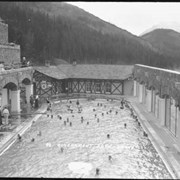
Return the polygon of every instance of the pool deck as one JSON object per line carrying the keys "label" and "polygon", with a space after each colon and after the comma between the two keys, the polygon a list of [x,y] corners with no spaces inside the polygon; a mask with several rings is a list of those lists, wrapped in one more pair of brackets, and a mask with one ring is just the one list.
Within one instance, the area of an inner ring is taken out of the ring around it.
{"label": "pool deck", "polygon": [[22,122],[22,123],[15,128],[12,132],[3,132],[3,137],[0,141],[0,155],[1,155],[14,143],[17,139],[17,135],[20,134],[20,135],[24,134],[24,133],[27,129],[31,127],[33,120],[34,122],[43,114],[40,114],[46,112],[46,108],[47,108],[45,104],[43,105],[39,108],[39,109],[35,111],[36,115],[31,119],[27,121]]}
{"label": "pool deck", "polygon": [[[180,146],[177,142],[175,137],[164,127],[161,127],[158,123],[158,118],[154,117],[152,113],[148,112],[144,106],[144,105],[139,103],[137,98],[135,97],[130,97],[132,96],[126,97],[124,96],[127,100],[131,102],[131,105],[134,110],[138,116],[142,126],[147,133],[149,138],[163,160],[174,179],[180,179]],[[34,116],[30,121],[26,122],[24,122],[18,126],[11,132],[4,132],[4,136],[3,137],[0,141],[0,155],[2,155],[17,139],[17,134],[18,134],[22,135],[27,129],[31,127],[33,121],[35,121],[42,115],[37,113],[42,113],[46,112],[46,105],[44,104],[36,111],[37,115]],[[108,96],[110,97],[118,99],[123,97],[117,96]]]}
{"label": "pool deck", "polygon": [[180,179],[180,147],[177,142],[176,138],[172,135],[170,131],[169,131],[164,127],[160,126],[158,122],[159,120],[151,113],[147,111],[144,105],[139,103],[137,98],[133,97],[128,98],[128,99],[131,103],[132,107],[137,114],[144,129],[147,132],[152,143],[155,147],[161,157],[166,165],[169,171],[171,171],[171,174],[174,174],[173,178],[178,179]]}

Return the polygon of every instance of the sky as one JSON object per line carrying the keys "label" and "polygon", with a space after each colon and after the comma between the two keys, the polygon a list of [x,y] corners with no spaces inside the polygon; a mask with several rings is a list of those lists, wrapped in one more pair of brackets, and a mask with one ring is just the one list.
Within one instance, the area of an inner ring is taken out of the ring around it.
{"label": "sky", "polygon": [[155,25],[160,24],[173,23],[179,26],[180,28],[180,2],[84,2],[79,1],[75,2],[66,2],[68,3],[78,7],[102,19],[130,32],[135,35],[139,35],[148,29]]}

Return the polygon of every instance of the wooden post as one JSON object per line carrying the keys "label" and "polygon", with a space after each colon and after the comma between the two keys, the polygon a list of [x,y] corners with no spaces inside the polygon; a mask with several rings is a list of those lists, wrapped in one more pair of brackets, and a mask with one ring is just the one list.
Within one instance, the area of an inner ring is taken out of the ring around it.
{"label": "wooden post", "polygon": [[120,81],[121,84],[122,82],[122,95],[124,95],[124,80]]}

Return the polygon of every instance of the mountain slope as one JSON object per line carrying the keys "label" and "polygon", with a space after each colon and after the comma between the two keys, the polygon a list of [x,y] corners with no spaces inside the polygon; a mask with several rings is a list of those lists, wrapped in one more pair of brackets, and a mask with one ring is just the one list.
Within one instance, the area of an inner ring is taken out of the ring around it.
{"label": "mountain slope", "polygon": [[81,9],[66,3],[52,2],[0,2],[0,17],[5,20],[5,22],[9,24],[9,40],[21,45],[22,55],[30,59],[35,63],[43,64],[46,59],[53,61],[54,58],[63,59],[72,62],[74,58],[79,63],[92,63],[115,64],[131,64],[140,63],[153,66],[164,67],[172,66],[172,62],[177,62],[177,60],[164,55],[150,43],[142,38],[134,35],[125,30],[119,28],[114,25],[108,23]]}
{"label": "mountain slope", "polygon": [[102,33],[103,34],[117,35],[120,37],[129,39],[135,41],[146,47],[151,49],[152,50],[157,52],[157,50],[149,43],[132,34],[131,33],[112,24],[102,20],[99,18],[87,12],[82,9],[64,2],[16,2],[16,3],[19,7],[26,8],[30,8],[34,10],[35,11],[39,11],[44,13],[48,13],[51,17],[57,17],[59,16],[67,18],[67,17],[72,20],[80,23],[84,25],[89,27],[90,29],[95,30]]}
{"label": "mountain slope", "polygon": [[143,35],[142,38],[148,41],[155,47],[161,51],[163,53],[170,56],[180,58],[180,33],[177,32],[173,30],[169,29],[157,29],[153,31]]}
{"label": "mountain slope", "polygon": [[157,24],[146,30],[138,36],[142,36],[156,29],[171,29],[175,31],[180,33],[180,23],[174,22],[164,22]]}

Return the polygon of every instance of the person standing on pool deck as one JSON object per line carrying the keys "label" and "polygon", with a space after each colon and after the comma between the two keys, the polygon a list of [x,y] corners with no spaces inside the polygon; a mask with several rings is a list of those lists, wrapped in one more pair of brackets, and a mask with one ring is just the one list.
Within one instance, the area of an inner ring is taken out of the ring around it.
{"label": "person standing on pool deck", "polygon": [[38,95],[36,95],[35,102],[35,108],[38,108],[39,106],[39,99]]}
{"label": "person standing on pool deck", "polygon": [[47,105],[49,105],[50,102],[48,98],[46,98]]}
{"label": "person standing on pool deck", "polygon": [[76,104],[78,107],[79,103],[79,100],[77,100]]}
{"label": "person standing on pool deck", "polygon": [[9,113],[9,111],[7,107],[5,107],[2,113],[4,117],[5,121],[5,125],[8,125],[9,121],[8,123]]}
{"label": "person standing on pool deck", "polygon": [[52,104],[50,102],[50,110],[51,118],[53,118],[53,113]]}
{"label": "person standing on pool deck", "polygon": [[21,142],[22,138],[19,133],[18,136],[17,135],[19,142],[20,140]]}
{"label": "person standing on pool deck", "polygon": [[31,107],[32,109],[34,105],[34,99],[32,94],[30,97],[30,101]]}
{"label": "person standing on pool deck", "polygon": [[96,168],[96,175],[97,177],[100,173],[99,174],[100,170],[99,168]]}
{"label": "person standing on pool deck", "polygon": [[52,111],[51,107],[51,103],[49,103],[47,109],[47,117],[49,117]]}

